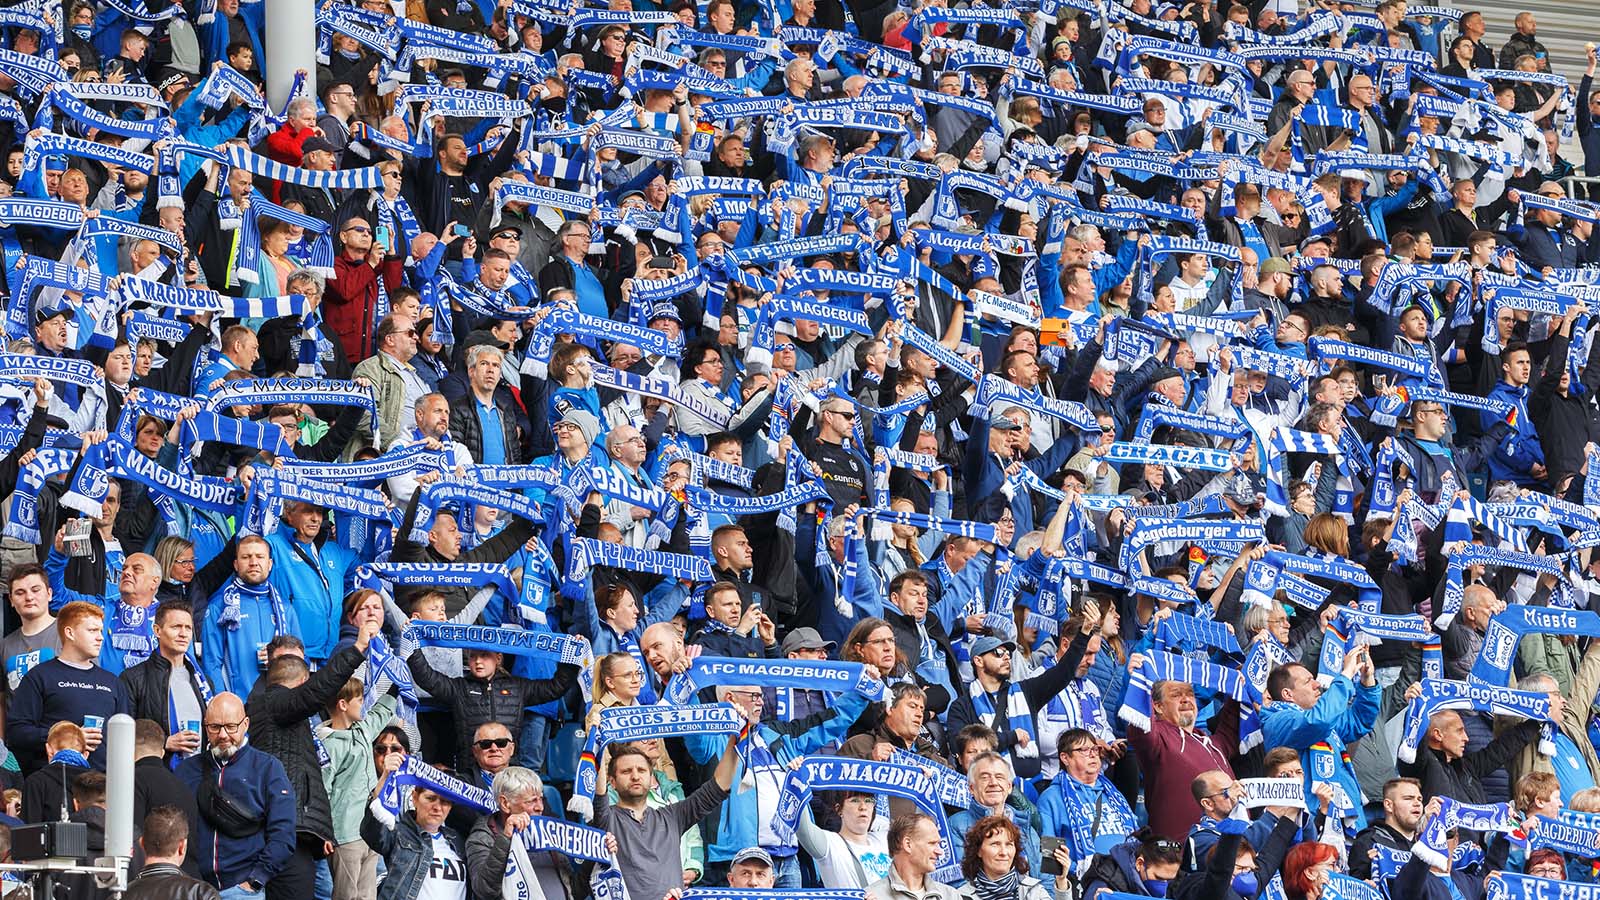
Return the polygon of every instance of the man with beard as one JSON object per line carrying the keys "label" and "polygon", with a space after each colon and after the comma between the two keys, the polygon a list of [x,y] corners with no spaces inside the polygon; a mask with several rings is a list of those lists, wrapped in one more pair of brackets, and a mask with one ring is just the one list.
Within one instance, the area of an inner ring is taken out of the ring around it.
{"label": "man with beard", "polygon": [[176,773],[197,795],[201,814],[196,839],[202,879],[230,896],[259,894],[281,871],[295,851],[296,797],[280,760],[247,744],[249,724],[241,697],[227,692],[215,696],[208,705],[204,724],[210,752],[185,760]]}

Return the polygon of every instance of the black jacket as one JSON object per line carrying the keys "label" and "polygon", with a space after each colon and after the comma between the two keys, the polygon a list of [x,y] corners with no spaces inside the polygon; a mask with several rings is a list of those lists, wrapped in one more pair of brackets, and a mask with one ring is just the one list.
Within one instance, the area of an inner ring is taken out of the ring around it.
{"label": "black jacket", "polygon": [[1348,868],[1350,876],[1366,881],[1371,876],[1373,864],[1369,854],[1376,847],[1382,847],[1409,852],[1414,841],[1406,838],[1385,822],[1377,822],[1357,834],[1350,846]]}
{"label": "black jacket", "polygon": [[463,766],[472,760],[470,745],[477,726],[492,721],[506,724],[514,736],[520,733],[525,707],[538,705],[563,697],[578,671],[577,665],[561,664],[551,679],[537,681],[515,676],[499,669],[487,682],[468,676],[448,676],[433,669],[421,653],[413,653],[406,662],[418,686],[425,690],[440,704],[449,707],[456,729],[458,758]]}
{"label": "black jacket", "polygon": [[[1567,367],[1570,338],[1559,334],[1552,335],[1543,374],[1539,378],[1529,398],[1529,411],[1544,450],[1550,485],[1557,485],[1565,475],[1574,474],[1585,464],[1584,449],[1588,442],[1600,442],[1600,413],[1592,400],[1600,370],[1591,365],[1585,366],[1582,386],[1574,383],[1564,397],[1559,392],[1559,383]],[[1588,362],[1593,364],[1597,357],[1592,350]]]}
{"label": "black jacket", "polygon": [[1421,781],[1424,800],[1437,796],[1448,796],[1465,803],[1485,803],[1486,799],[1480,778],[1505,766],[1530,742],[1538,739],[1539,723],[1530,721],[1521,723],[1502,732],[1488,745],[1451,762],[1446,762],[1441,751],[1427,746],[1419,748],[1414,763],[1398,762],[1400,776],[1417,778]]}
{"label": "black jacket", "polygon": [[62,763],[50,763],[29,775],[25,780],[22,787],[23,794],[22,819],[29,824],[57,821],[61,818],[61,810],[64,802],[69,813],[71,809],[69,793],[72,780],[90,769]]}
{"label": "black jacket", "polygon": [[[1017,683],[1026,699],[1030,711],[1034,716],[1072,681],[1087,649],[1089,638],[1081,633],[1074,635],[1063,658],[1039,674]],[[969,724],[983,724],[992,728],[999,739],[997,747],[1000,752],[1010,754],[1016,743],[1015,730],[1009,727],[1006,712],[1010,684],[1009,680],[1000,685],[998,692],[999,700],[987,722],[979,713],[969,692],[953,700],[948,711],[947,730],[953,735]],[[1017,776],[1029,779],[1039,774],[1039,758],[1022,758],[1011,755]],[[1054,748],[1039,748],[1039,754],[1054,753]]]}
{"label": "black jacket", "polygon": [[[391,559],[396,562],[457,563],[504,562],[534,535],[534,524],[514,515],[505,528],[485,542],[449,560],[437,552],[430,544],[412,542],[408,537],[416,519],[421,490],[414,492],[401,528],[397,534]],[[415,593],[436,591],[445,597],[447,616],[455,616],[467,605],[469,597],[464,586],[422,586],[400,591],[397,599],[403,608]]]}
{"label": "black jacket", "polygon": [[[470,393],[465,397],[451,400],[449,426],[452,437],[466,446],[476,461],[482,462],[484,441],[482,426],[476,410],[476,397]],[[519,464],[527,462],[522,456],[522,445],[517,434],[518,417],[514,402],[505,394],[497,390],[493,398],[499,412],[507,464]]]}
{"label": "black jacket", "polygon": [[322,778],[322,769],[308,720],[310,716],[323,712],[364,661],[364,654],[352,646],[337,652],[301,686],[290,688],[261,679],[247,700],[246,711],[250,721],[250,744],[260,750],[274,756],[283,764],[288,779],[295,789],[298,808],[297,831],[314,835],[318,844],[333,839],[330,804]]}
{"label": "black jacket", "polygon": [[124,900],[220,900],[220,894],[214,887],[189,876],[170,864],[160,863],[145,866],[131,882],[123,896]]}
{"label": "black jacket", "polygon": [[[172,733],[169,715],[171,664],[157,651],[144,661],[123,671],[120,678],[129,696],[134,719],[149,719],[162,726],[168,736]],[[186,658],[185,667],[189,673],[189,683],[203,707],[211,692],[204,676]]]}
{"label": "black jacket", "polygon": [[[135,766],[133,820],[138,827],[153,808],[165,805],[175,806],[184,811],[190,824],[190,835],[198,834],[199,814],[195,792],[186,786],[167,766],[162,758],[152,756],[136,761]],[[197,878],[199,873],[196,857],[197,841],[190,839],[188,853],[182,868],[185,873]]]}
{"label": "black jacket", "polygon": [[[883,606],[883,617],[891,626],[894,632],[897,648],[915,668],[915,664],[921,657],[921,641],[916,622],[891,603]],[[951,686],[958,686],[963,683],[958,670],[958,662],[944,625],[936,615],[926,615],[923,620],[929,639],[935,642],[944,653]],[[924,688],[931,688],[938,695],[929,695],[927,703],[928,709],[936,713],[943,712],[953,698],[946,695],[943,686],[923,684]]]}

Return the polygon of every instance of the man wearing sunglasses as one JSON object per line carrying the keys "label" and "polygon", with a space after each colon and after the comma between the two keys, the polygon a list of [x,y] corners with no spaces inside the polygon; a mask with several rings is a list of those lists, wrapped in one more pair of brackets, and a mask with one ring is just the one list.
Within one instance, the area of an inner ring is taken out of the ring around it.
{"label": "man wearing sunglasses", "polygon": [[803,438],[809,431],[798,415],[790,433],[796,437],[798,447],[805,456],[822,470],[822,478],[836,509],[867,503],[866,489],[868,464],[855,452],[844,446],[845,440],[854,434],[857,418],[855,403],[843,397],[830,397],[820,404],[818,429],[814,441]]}
{"label": "man wearing sunglasses", "polygon": [[385,290],[392,292],[401,286],[403,257],[390,255],[384,247],[375,244],[372,225],[364,218],[350,218],[341,223],[336,239],[342,250],[335,261],[333,277],[326,282],[324,313],[326,324],[341,344],[348,359],[364,360],[374,354],[373,340],[378,321],[374,314],[377,302],[380,277]]}

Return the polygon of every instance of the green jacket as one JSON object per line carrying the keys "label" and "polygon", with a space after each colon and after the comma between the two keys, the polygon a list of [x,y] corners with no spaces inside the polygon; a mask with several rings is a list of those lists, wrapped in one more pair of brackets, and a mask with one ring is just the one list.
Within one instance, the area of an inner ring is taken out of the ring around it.
{"label": "green jacket", "polygon": [[315,731],[329,756],[329,764],[323,769],[322,776],[331,806],[335,845],[361,841],[360,826],[371,795],[378,782],[372,747],[379,733],[394,719],[397,701],[394,696],[386,694],[365,711],[363,718],[346,730],[336,730],[324,723]]}

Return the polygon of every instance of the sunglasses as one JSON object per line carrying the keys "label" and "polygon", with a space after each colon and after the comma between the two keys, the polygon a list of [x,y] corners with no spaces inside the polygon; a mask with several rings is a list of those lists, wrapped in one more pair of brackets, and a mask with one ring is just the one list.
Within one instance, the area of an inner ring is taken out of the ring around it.
{"label": "sunglasses", "polygon": [[481,750],[498,749],[503,749],[509,746],[512,742],[512,738],[496,738],[492,739],[483,739],[474,742],[474,746]]}
{"label": "sunglasses", "polygon": [[403,747],[397,744],[375,745],[375,752],[379,755],[389,755],[395,753],[401,753],[405,752]]}

